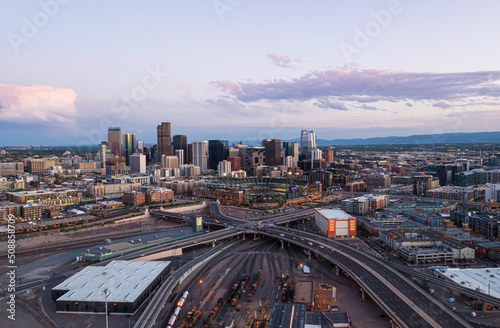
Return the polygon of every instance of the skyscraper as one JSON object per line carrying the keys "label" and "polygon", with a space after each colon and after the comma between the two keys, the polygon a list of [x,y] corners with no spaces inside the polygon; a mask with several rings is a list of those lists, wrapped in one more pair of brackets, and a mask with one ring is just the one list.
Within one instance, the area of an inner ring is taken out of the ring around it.
{"label": "skyscraper", "polygon": [[162,155],[170,156],[174,156],[174,146],[171,139],[171,122],[162,122],[157,128],[158,149],[157,156],[158,161],[162,160],[161,159]]}
{"label": "skyscraper", "polygon": [[333,163],[335,159],[335,147],[328,147],[324,152],[324,157],[327,163]]}
{"label": "skyscraper", "polygon": [[184,163],[188,163],[188,151],[187,140],[187,136],[183,135],[175,135],[174,137],[173,135],[173,140],[174,150],[183,150],[184,157],[183,162]]}
{"label": "skyscraper", "polygon": [[108,142],[110,146],[111,152],[114,156],[121,156],[122,152],[122,146],[121,139],[122,141],[121,132],[121,128],[119,127],[109,127],[108,130]]}
{"label": "skyscraper", "polygon": [[175,151],[175,155],[178,159],[179,166],[180,165],[184,165],[185,161],[184,163],[185,156],[184,155],[184,150],[182,149],[176,149]]}
{"label": "skyscraper", "polygon": [[312,131],[302,130],[301,132],[300,145],[300,150],[301,154],[306,156],[306,158],[310,158],[311,154],[311,151],[316,149],[317,145],[316,144],[316,136],[314,132]]}
{"label": "skyscraper", "polygon": [[138,152],[143,153],[144,143],[142,140],[137,140],[137,150]]}
{"label": "skyscraper", "polygon": [[130,156],[136,152],[136,135],[134,134],[127,133],[122,136],[123,138],[123,156],[125,157],[126,161],[126,165],[129,166],[130,164]]}
{"label": "skyscraper", "polygon": [[193,155],[193,164],[200,167],[202,172],[207,171],[208,167],[208,142],[206,141],[196,141],[192,143]]}
{"label": "skyscraper", "polygon": [[291,157],[291,160],[287,163],[283,163],[287,166],[296,167],[299,159],[299,147],[298,143],[291,141],[287,141],[289,142],[283,142],[283,158],[286,159],[287,157]]}
{"label": "skyscraper", "polygon": [[163,155],[161,159],[161,167],[164,168],[178,168],[179,166],[179,162],[177,157],[175,156],[167,156]]}
{"label": "skyscraper", "polygon": [[184,164],[192,164],[193,162],[193,144],[191,143],[190,145],[189,143],[187,149],[188,147],[187,162]]}
{"label": "skyscraper", "polygon": [[220,140],[209,140],[208,144],[209,148],[209,168],[217,171],[217,167],[220,161],[224,160],[224,147]]}
{"label": "skyscraper", "polygon": [[276,166],[281,165],[281,139],[266,139],[262,141],[262,145],[265,149],[265,164],[271,166]]}
{"label": "skyscraper", "polygon": [[139,153],[135,153],[130,156],[131,168],[131,172],[145,174],[146,172],[146,156],[143,154]]}
{"label": "skyscraper", "polygon": [[101,167],[105,167],[106,159],[110,151],[110,148],[109,143],[105,142],[103,142],[100,144],[99,151],[99,160],[101,163]]}

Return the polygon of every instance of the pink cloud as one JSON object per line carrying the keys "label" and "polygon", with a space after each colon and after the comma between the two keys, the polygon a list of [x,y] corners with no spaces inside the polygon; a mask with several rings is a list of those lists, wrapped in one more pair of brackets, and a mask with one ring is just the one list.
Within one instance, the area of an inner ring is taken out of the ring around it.
{"label": "pink cloud", "polygon": [[301,60],[295,59],[293,59],[285,55],[278,53],[274,53],[272,54],[268,54],[267,57],[274,65],[279,67],[286,68],[293,68],[292,62],[301,62]]}
{"label": "pink cloud", "polygon": [[72,89],[38,85],[28,86],[24,86],[0,84],[0,121],[23,123],[41,123],[56,122],[65,123],[74,121],[77,114],[74,104],[77,95]]}

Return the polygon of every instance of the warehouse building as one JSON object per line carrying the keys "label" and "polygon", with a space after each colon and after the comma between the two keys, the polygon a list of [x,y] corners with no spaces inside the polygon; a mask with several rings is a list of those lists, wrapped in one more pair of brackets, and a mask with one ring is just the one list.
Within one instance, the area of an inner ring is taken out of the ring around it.
{"label": "warehouse building", "polygon": [[63,313],[87,312],[94,313],[105,313],[105,295],[109,313],[134,314],[141,304],[164,279],[170,270],[170,262],[158,261],[113,261],[105,266],[90,266],[80,271],[52,289],[52,299],[56,304],[56,312]]}
{"label": "warehouse building", "polygon": [[317,227],[320,228],[323,233],[329,237],[347,237],[356,236],[356,219],[345,212],[341,210],[337,209],[327,209],[319,210],[315,209],[315,222]]}

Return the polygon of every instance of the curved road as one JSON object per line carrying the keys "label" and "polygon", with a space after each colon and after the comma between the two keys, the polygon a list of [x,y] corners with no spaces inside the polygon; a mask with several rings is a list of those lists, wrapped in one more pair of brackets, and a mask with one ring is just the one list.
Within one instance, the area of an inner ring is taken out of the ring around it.
{"label": "curved road", "polygon": [[[237,221],[223,213],[218,204],[212,202],[210,206],[213,215],[220,219],[231,221],[236,226],[247,231],[280,239],[294,244],[319,254],[347,272],[363,287],[382,308],[403,327],[419,328],[424,327],[473,327],[445,307],[400,273],[376,259],[334,240],[314,234],[291,229],[279,228],[263,228],[254,223],[242,220]],[[265,220],[269,222],[279,223],[314,214],[314,209],[309,209],[299,212],[286,214],[282,216]]]}

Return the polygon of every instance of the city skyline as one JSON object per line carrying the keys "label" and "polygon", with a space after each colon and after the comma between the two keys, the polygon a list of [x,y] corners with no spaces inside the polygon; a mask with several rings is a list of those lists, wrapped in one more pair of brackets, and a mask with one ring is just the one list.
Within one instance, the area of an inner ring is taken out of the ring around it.
{"label": "city skyline", "polygon": [[[185,3],[142,4],[57,2],[39,2],[7,3],[6,10],[11,13],[0,25],[1,58],[3,63],[0,85],[0,128],[4,131],[0,145],[65,144],[96,145],[107,139],[107,128],[116,126],[139,137],[147,143],[154,143],[157,125],[164,121],[172,122],[171,135],[187,135],[190,140],[228,139],[233,140],[296,139],[301,128],[313,130],[321,139],[341,139],[465,132],[498,131],[496,123],[500,117],[500,64],[496,59],[500,46],[494,43],[499,2],[485,1],[483,6],[460,0],[453,12],[444,2],[432,6],[408,1],[372,1],[327,3],[323,2],[236,2],[230,7],[217,7],[213,1],[198,2],[198,7]],[[132,24],[121,17],[133,17]]]}

